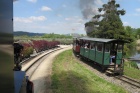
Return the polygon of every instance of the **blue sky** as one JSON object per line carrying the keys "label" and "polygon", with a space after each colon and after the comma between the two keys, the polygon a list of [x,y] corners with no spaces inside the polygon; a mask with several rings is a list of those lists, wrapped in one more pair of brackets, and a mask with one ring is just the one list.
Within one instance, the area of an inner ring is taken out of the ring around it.
{"label": "blue sky", "polygon": [[[14,31],[23,31],[39,33],[51,33],[64,34],[73,33],[86,34],[84,26],[84,24],[90,20],[97,12],[97,8],[102,7],[100,6],[104,3],[107,3],[108,0],[19,0],[15,2],[14,3]],[[115,1],[121,5],[120,9],[122,9],[126,10],[126,14],[123,16],[121,16],[122,21],[125,26],[129,25],[130,26],[134,28],[140,28],[140,0],[117,0]],[[89,11],[85,10],[87,9],[91,9]],[[87,8],[87,6],[90,6],[90,8]]]}

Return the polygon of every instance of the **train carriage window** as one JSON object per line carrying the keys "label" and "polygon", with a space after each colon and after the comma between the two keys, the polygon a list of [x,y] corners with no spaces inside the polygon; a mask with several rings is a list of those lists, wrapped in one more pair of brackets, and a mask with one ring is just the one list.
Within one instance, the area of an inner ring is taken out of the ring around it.
{"label": "train carriage window", "polygon": [[123,48],[122,44],[119,44],[118,47],[117,52],[122,52],[122,48]]}
{"label": "train carriage window", "polygon": [[90,49],[94,50],[95,48],[95,44],[96,43],[92,42],[90,48]]}
{"label": "train carriage window", "polygon": [[76,39],[76,46],[80,45],[79,44],[79,40]]}
{"label": "train carriage window", "polygon": [[84,40],[80,40],[80,43],[81,47],[85,47],[85,41]]}
{"label": "train carriage window", "polygon": [[98,43],[97,46],[97,51],[102,51],[103,49],[103,44],[102,43]]}
{"label": "train carriage window", "polygon": [[105,47],[105,52],[110,52],[110,44],[106,44]]}
{"label": "train carriage window", "polygon": [[91,42],[87,41],[85,43],[85,48],[90,48],[90,43]]}

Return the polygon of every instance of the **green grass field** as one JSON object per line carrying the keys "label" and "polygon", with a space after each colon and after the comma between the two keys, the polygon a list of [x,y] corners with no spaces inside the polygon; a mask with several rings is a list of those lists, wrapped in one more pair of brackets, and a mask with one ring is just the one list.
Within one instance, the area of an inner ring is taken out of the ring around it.
{"label": "green grass field", "polygon": [[94,72],[90,71],[83,66],[79,63],[77,61],[79,60],[75,59],[75,58],[72,53],[72,50],[69,50],[62,53],[56,57],[53,63],[53,68],[52,75],[51,80],[52,78],[52,83],[51,87],[53,91],[53,93],[128,93],[127,91],[122,88],[118,86],[108,82],[94,74]]}
{"label": "green grass field", "polygon": [[138,67],[137,66],[135,62],[127,61],[129,62],[125,62],[124,65],[124,75],[126,75],[127,76],[135,79],[140,80],[140,70],[136,68]]}
{"label": "green grass field", "polygon": [[125,66],[124,69],[124,75],[125,75],[132,78],[139,80],[140,80],[140,70],[136,69],[137,68],[132,68]]}

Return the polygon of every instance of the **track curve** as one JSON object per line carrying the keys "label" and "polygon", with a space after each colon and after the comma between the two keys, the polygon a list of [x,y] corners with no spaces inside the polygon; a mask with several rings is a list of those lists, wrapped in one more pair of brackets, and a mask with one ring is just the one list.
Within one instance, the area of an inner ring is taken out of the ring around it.
{"label": "track curve", "polygon": [[[32,60],[32,61],[25,64],[24,65],[22,69],[24,71],[26,71],[26,74],[29,75],[30,79],[34,84],[34,93],[51,93],[51,88],[50,90],[51,82],[51,73],[53,58],[54,60],[55,56],[62,52],[66,50],[68,50],[72,48],[71,46],[64,46],[66,47],[61,46],[61,49],[54,50],[54,52],[50,51],[49,50],[49,55],[48,52],[42,54]],[[41,60],[40,57],[43,57]],[[20,93],[24,93],[26,92],[22,92]],[[40,62],[37,62],[38,61]]]}

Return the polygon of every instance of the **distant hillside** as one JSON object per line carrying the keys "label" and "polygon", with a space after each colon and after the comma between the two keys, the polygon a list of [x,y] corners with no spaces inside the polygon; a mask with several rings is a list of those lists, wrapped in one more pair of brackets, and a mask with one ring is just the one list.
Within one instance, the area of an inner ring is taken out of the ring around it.
{"label": "distant hillside", "polygon": [[[21,36],[25,35],[30,36],[43,36],[44,34],[48,34],[46,33],[34,33],[22,31],[16,31],[15,33],[14,31],[14,36]],[[81,35],[77,33],[71,33],[69,34],[65,34],[66,36],[79,37]]]}
{"label": "distant hillside", "polygon": [[30,36],[41,36],[45,34],[46,33],[34,33],[21,31],[16,31],[18,32],[14,32],[14,36],[21,36],[25,35]]}

